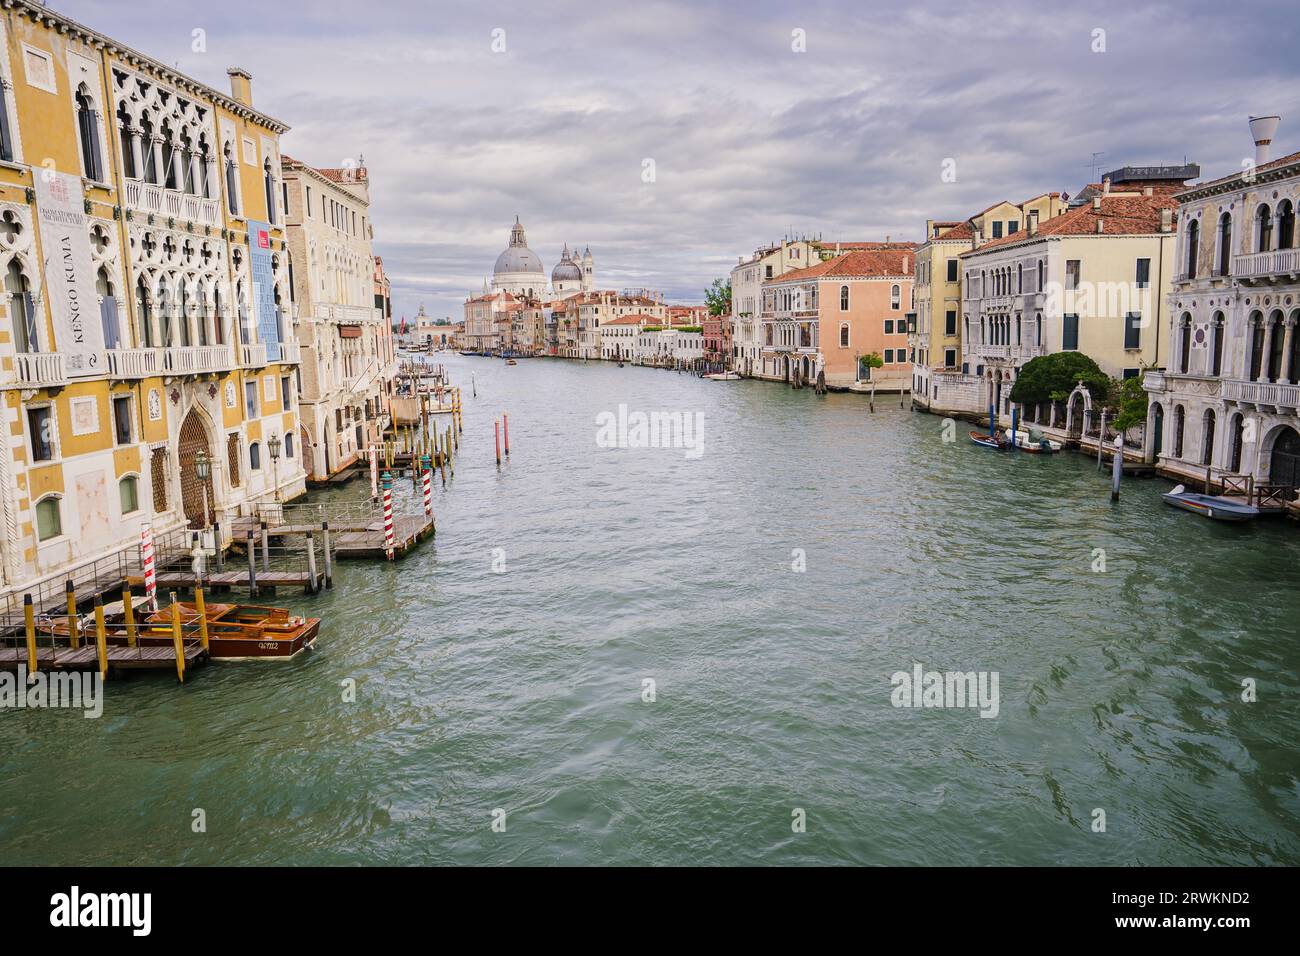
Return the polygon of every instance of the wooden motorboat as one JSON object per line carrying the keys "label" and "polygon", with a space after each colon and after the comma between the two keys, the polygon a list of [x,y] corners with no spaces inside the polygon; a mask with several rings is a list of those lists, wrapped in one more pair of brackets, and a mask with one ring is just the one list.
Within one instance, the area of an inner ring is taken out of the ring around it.
{"label": "wooden motorboat", "polygon": [[1239,522],[1258,518],[1260,512],[1257,507],[1228,499],[1223,497],[1187,492],[1184,485],[1179,484],[1172,491],[1161,495],[1166,503],[1217,521]]}
{"label": "wooden motorboat", "polygon": [[514,358],[508,358],[506,361],[506,365],[510,366],[514,366],[518,364]]}
{"label": "wooden motorboat", "polygon": [[736,372],[729,371],[724,372],[710,373],[704,375],[703,378],[716,381],[735,381],[741,378]]}
{"label": "wooden motorboat", "polygon": [[997,438],[990,436],[988,433],[976,431],[969,431],[970,440],[978,446],[995,450],[1005,450],[1007,446],[1004,442]]}

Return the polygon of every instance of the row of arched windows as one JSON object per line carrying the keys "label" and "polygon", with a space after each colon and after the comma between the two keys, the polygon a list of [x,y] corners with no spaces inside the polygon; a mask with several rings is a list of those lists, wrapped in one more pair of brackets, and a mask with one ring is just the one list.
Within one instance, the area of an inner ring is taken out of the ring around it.
{"label": "row of arched windows", "polygon": [[[1259,204],[1253,219],[1253,251],[1258,253],[1290,249],[1296,246],[1295,207],[1290,199],[1283,199],[1275,210],[1267,203]],[[1216,277],[1225,277],[1231,274],[1233,218],[1230,212],[1223,212],[1219,217],[1216,236],[1217,246],[1212,274]],[[1188,222],[1186,234],[1184,278],[1195,279],[1199,271],[1201,232],[1200,221],[1193,219]]]}

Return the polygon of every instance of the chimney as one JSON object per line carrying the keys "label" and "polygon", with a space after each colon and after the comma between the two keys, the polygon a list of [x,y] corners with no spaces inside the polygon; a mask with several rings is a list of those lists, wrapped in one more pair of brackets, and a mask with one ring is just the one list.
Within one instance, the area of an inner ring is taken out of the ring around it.
{"label": "chimney", "polygon": [[1172,232],[1173,226],[1173,209],[1166,207],[1160,210],[1160,232],[1165,233]]}
{"label": "chimney", "polygon": [[247,107],[252,107],[251,74],[239,67],[231,67],[226,71],[230,77],[232,98]]}
{"label": "chimney", "polygon": [[1266,164],[1270,158],[1270,146],[1280,121],[1280,117],[1275,115],[1255,117],[1249,117],[1249,124],[1253,140],[1256,148],[1255,163],[1257,167]]}
{"label": "chimney", "polygon": [[1092,206],[1093,210],[1097,211],[1101,210],[1102,206],[1102,196],[1094,196],[1092,200]]}
{"label": "chimney", "polygon": [[1096,233],[1100,235],[1104,233],[1104,220],[1099,217],[1096,221]]}
{"label": "chimney", "polygon": [[1036,236],[1038,232],[1039,222],[1039,214],[1038,210],[1029,210],[1028,231],[1030,236]]}
{"label": "chimney", "polygon": [[909,274],[908,270],[909,262],[909,256],[904,256],[902,260],[902,274],[905,275]]}
{"label": "chimney", "polygon": [[1153,196],[1153,187],[1147,186],[1143,188],[1143,196],[1148,197]]}
{"label": "chimney", "polygon": [[1108,175],[1102,179],[1102,194],[1106,196],[1110,195],[1111,185],[1111,181]]}

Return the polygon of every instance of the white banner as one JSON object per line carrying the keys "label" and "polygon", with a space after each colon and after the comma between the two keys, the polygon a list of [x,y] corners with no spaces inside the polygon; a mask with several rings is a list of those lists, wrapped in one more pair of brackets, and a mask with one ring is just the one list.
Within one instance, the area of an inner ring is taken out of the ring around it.
{"label": "white banner", "polygon": [[50,304],[55,340],[54,349],[64,354],[66,372],[69,377],[84,377],[102,374],[105,363],[103,331],[97,296],[81,177],[45,169],[37,171],[34,177],[40,236],[43,250],[46,297]]}

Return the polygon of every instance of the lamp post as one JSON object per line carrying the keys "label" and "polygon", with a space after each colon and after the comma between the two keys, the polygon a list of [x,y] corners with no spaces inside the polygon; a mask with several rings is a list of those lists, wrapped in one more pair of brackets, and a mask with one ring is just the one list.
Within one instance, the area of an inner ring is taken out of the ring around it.
{"label": "lamp post", "polygon": [[273,481],[275,488],[275,501],[279,504],[280,497],[278,483],[278,462],[282,446],[282,441],[278,435],[273,434],[267,441],[267,446],[273,465]]}
{"label": "lamp post", "polygon": [[195,453],[194,464],[195,473],[201,485],[203,500],[203,527],[199,541],[200,556],[198,560],[197,571],[200,577],[200,586],[202,583],[202,572],[206,562],[204,561],[207,537],[210,525],[210,516],[208,492],[208,484],[211,474],[211,461],[206,450],[201,448]]}

